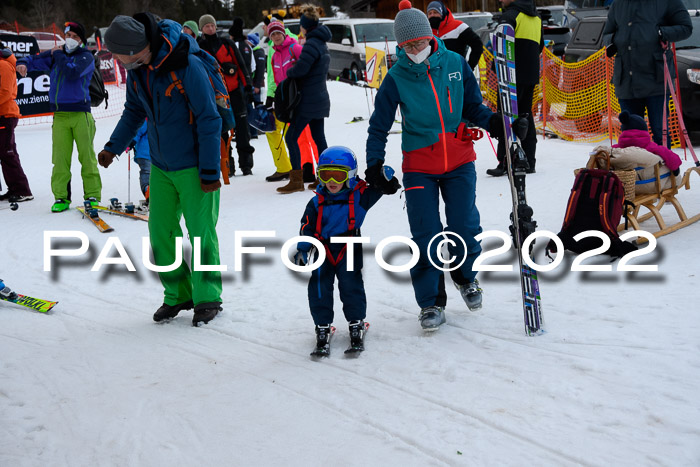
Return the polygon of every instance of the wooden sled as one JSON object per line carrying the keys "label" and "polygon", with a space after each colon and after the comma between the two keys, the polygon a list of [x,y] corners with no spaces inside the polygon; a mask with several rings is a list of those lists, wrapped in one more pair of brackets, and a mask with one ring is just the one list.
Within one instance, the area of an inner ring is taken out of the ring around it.
{"label": "wooden sled", "polygon": [[[640,227],[641,223],[653,217],[657,223],[659,230],[651,233],[657,238],[678,230],[700,220],[700,213],[692,217],[688,217],[676,196],[680,187],[685,187],[686,191],[690,189],[690,175],[694,172],[700,177],[700,167],[692,167],[686,170],[679,185],[673,173],[670,174],[671,188],[661,189],[660,169],[661,163],[654,165],[655,181],[655,189],[653,193],[636,194],[634,200],[628,202],[626,206],[626,214],[629,226],[634,230],[645,230]],[[668,226],[661,215],[660,211],[666,203],[670,203],[675,209],[680,221]],[[587,168],[606,168],[600,166],[601,157],[598,153],[590,156]],[[621,231],[625,230],[625,223],[621,223],[616,230]],[[637,239],[638,244],[646,242],[646,238],[641,237]],[[640,216],[640,213],[642,207],[649,211]]]}

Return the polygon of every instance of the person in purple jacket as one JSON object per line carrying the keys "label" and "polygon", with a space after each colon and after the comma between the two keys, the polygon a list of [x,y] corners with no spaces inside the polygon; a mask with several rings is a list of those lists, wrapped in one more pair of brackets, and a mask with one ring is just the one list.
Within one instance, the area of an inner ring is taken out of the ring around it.
{"label": "person in purple jacket", "polygon": [[85,29],[79,22],[65,22],[65,46],[57,46],[36,56],[27,56],[17,61],[17,72],[24,77],[28,71],[38,70],[50,72],[50,87],[49,96],[50,110],[54,112],[52,130],[52,155],[53,169],[51,179],[51,185],[55,200],[51,212],[62,212],[69,208],[71,201],[71,192],[70,188],[71,174],[70,169],[74,142],[77,147],[84,190],[84,199],[96,204],[100,202],[102,185],[93,144],[96,129],[94,119],[91,113],[91,103],[89,86],[95,67],[94,57],[86,47]]}

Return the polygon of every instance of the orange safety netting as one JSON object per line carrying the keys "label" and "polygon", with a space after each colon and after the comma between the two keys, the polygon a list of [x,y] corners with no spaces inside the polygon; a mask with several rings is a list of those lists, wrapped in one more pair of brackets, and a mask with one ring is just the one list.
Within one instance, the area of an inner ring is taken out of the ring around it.
{"label": "orange safety netting", "polygon": [[[551,53],[548,49],[544,49],[540,63],[540,84],[535,88],[532,111],[537,129],[545,135],[556,136],[567,141],[596,142],[616,140],[620,132],[620,124],[618,118],[620,108],[611,80],[613,72],[614,58],[607,58],[603,48],[583,61],[575,63],[566,63]],[[481,72],[480,85],[485,104],[495,110],[497,99],[497,82],[493,65],[493,54],[485,49],[479,64]],[[674,101],[670,98],[669,131],[673,147],[680,147],[680,131]]]}

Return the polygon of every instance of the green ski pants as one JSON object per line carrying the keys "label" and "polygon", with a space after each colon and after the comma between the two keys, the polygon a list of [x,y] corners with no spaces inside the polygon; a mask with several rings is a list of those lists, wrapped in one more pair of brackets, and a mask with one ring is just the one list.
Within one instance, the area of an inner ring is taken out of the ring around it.
{"label": "green ski pants", "polygon": [[[183,215],[193,249],[191,263],[194,269],[194,237],[201,238],[201,266],[220,265],[218,237],[216,232],[219,210],[220,192],[204,193],[201,189],[197,167],[167,173],[153,165],[150,178],[149,225],[150,240],[156,266],[166,266],[175,263],[175,239],[184,235],[179,221]],[[164,288],[164,303],[171,306],[193,299],[195,306],[205,303],[221,303],[222,282],[220,271],[191,271],[184,259],[176,270],[169,272],[160,272],[159,276]]]}
{"label": "green ski pants", "polygon": [[93,197],[100,201],[102,186],[93,144],[96,129],[94,118],[90,112],[55,112],[53,117],[52,134],[53,143],[52,156],[53,168],[51,180],[52,191],[56,199],[70,199],[69,186],[71,179],[71,165],[74,140],[77,147],[84,190],[84,199]]}

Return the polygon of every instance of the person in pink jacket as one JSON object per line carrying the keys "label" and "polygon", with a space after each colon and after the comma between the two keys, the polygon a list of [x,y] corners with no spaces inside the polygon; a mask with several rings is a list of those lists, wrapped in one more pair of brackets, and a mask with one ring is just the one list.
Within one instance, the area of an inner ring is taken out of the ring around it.
{"label": "person in pink jacket", "polygon": [[643,118],[635,114],[631,114],[627,111],[624,111],[619,114],[622,132],[618,139],[618,143],[612,146],[614,148],[625,148],[633,146],[644,149],[662,158],[665,164],[675,175],[679,175],[682,162],[679,156],[671,150],[652,141],[646,122]]}
{"label": "person in pink jacket", "polygon": [[[297,40],[285,33],[283,23],[271,22],[268,28],[268,34],[273,43],[274,52],[271,58],[271,63],[275,84],[278,85],[287,77],[287,71],[294,65],[301,54],[303,46],[297,42]],[[308,189],[315,189],[317,185],[315,174],[313,167],[313,163],[318,157],[318,151],[311,135],[308,125],[301,134],[298,140],[301,156],[302,165],[304,170],[304,183],[311,183]],[[285,193],[288,191],[283,191],[279,189],[277,190]]]}

